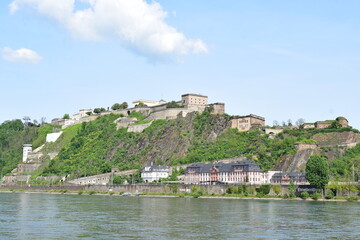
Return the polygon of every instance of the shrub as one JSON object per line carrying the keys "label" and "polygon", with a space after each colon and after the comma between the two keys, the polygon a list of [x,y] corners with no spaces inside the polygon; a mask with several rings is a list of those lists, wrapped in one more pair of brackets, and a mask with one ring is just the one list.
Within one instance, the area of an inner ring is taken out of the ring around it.
{"label": "shrub", "polygon": [[179,188],[178,185],[171,185],[170,187],[173,193],[178,193]]}
{"label": "shrub", "polygon": [[302,199],[306,199],[310,197],[309,193],[305,191],[303,192],[301,192],[300,196]]}
{"label": "shrub", "polygon": [[281,192],[281,185],[272,185],[272,188],[276,195],[279,195]]}
{"label": "shrub", "polygon": [[270,191],[271,187],[271,186],[267,184],[263,184],[265,185],[262,185],[258,188],[256,189],[257,193],[264,195],[268,195]]}
{"label": "shrub", "polygon": [[317,192],[312,194],[311,193],[310,197],[315,200],[319,200],[317,199],[321,198],[321,194]]}
{"label": "shrub", "polygon": [[191,195],[195,198],[198,198],[202,195],[198,192],[196,192]]}
{"label": "shrub", "polygon": [[194,185],[192,186],[191,187],[191,192],[194,193],[198,190],[198,186]]}
{"label": "shrub", "polygon": [[234,194],[239,193],[238,189],[239,188],[233,185],[231,186],[230,186],[226,189],[226,193],[229,194]]}
{"label": "shrub", "polygon": [[96,193],[97,192],[92,190],[87,193],[90,195],[92,195]]}
{"label": "shrub", "polygon": [[261,192],[257,192],[256,197],[261,198],[265,196],[265,194]]}
{"label": "shrub", "polygon": [[334,193],[332,189],[329,189],[325,197],[325,199],[332,199],[334,197]]}
{"label": "shrub", "polygon": [[84,192],[80,190],[79,192],[78,190],[78,195],[82,195],[83,193]]}
{"label": "shrub", "polygon": [[290,183],[288,187],[289,195],[290,198],[294,198],[295,196],[295,190],[296,192],[295,183],[291,180],[290,179]]}
{"label": "shrub", "polygon": [[345,199],[348,201],[355,201],[359,200],[359,197],[357,196],[350,196]]}

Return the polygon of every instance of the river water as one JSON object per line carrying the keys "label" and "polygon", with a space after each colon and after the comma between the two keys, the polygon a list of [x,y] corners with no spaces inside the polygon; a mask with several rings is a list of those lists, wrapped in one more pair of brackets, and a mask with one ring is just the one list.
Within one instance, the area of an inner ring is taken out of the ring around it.
{"label": "river water", "polygon": [[212,199],[172,198],[154,198],[82,195],[41,194],[19,193],[0,193],[0,239],[147,239],[360,239],[360,204],[348,202],[275,201],[261,200]]}

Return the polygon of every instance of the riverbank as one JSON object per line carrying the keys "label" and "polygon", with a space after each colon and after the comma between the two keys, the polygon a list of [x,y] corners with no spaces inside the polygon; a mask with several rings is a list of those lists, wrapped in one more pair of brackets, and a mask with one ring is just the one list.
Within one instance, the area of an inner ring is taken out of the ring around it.
{"label": "riverbank", "polygon": [[39,190],[13,189],[5,189],[0,189],[0,193],[18,193],[41,194],[55,194],[78,195],[85,195],[106,196],[129,197],[157,198],[190,198],[213,199],[222,199],[245,200],[253,200],[286,201],[308,201],[331,202],[360,202],[360,197],[335,197],[331,199],[327,199],[321,198],[317,199],[307,198],[305,199],[296,197],[292,198],[287,197],[279,196],[266,195],[262,197],[252,196],[243,196],[227,194],[223,194],[219,195],[213,194],[209,195],[205,194],[200,196],[196,194],[186,193],[136,193],[118,192],[110,191],[106,192],[100,191],[85,191],[81,190],[77,191],[70,191],[66,189],[58,190]]}

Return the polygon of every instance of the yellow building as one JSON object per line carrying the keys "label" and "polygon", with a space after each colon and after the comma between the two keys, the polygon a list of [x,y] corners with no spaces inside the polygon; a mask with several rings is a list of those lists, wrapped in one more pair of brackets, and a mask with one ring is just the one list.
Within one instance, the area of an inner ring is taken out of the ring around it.
{"label": "yellow building", "polygon": [[182,96],[182,102],[181,102],[183,106],[192,105],[207,105],[208,103],[208,97],[203,95],[195,94],[185,94],[183,95]]}
{"label": "yellow building", "polygon": [[240,131],[248,131],[253,128],[258,127],[265,126],[265,118],[255,115],[251,114],[249,115],[236,117],[231,120],[231,126],[232,128],[236,128]]}

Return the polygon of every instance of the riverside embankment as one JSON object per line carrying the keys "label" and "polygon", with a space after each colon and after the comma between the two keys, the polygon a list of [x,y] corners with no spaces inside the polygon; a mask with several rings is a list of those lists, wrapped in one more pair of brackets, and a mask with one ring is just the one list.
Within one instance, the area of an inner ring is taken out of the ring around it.
{"label": "riverside embankment", "polygon": [[[34,185],[20,186],[22,185],[0,186],[0,192],[15,192],[38,193],[70,194],[87,195],[108,195],[119,196],[125,193],[133,196],[150,197],[184,197],[207,198],[238,199],[252,199],[275,200],[304,200],[300,198],[290,197],[289,198],[287,186],[282,186],[280,193],[276,194],[274,192],[270,191],[269,195],[256,195],[256,192],[251,191],[256,189],[255,186],[250,186],[250,193],[242,194],[229,194],[227,190],[228,185],[206,185],[202,186],[194,185],[163,185],[138,184],[134,185],[110,185],[106,186],[102,185],[92,185],[88,186],[72,185],[58,185],[54,186]],[[358,193],[347,194],[343,192],[339,192],[333,199],[321,199],[320,196],[313,199],[307,198],[306,200],[329,201],[358,201],[359,199]]]}

